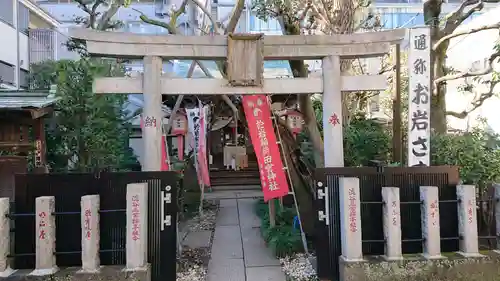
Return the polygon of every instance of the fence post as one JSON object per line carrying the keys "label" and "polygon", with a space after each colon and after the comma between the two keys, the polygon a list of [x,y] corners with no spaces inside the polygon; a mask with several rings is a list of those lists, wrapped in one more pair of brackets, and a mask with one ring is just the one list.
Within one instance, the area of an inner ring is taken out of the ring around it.
{"label": "fence post", "polygon": [[39,276],[53,274],[58,270],[56,263],[55,250],[56,250],[55,243],[56,238],[55,235],[55,196],[45,196],[41,197],[37,197],[35,206],[36,214],[35,213],[36,231],[35,235],[36,243],[36,269],[29,274]]}
{"label": "fence post", "polygon": [[421,223],[423,243],[423,256],[428,259],[435,259],[442,258],[441,253],[440,229],[439,206],[439,190],[437,186],[420,186],[421,214]]}
{"label": "fence post", "polygon": [[384,258],[387,260],[401,260],[402,258],[401,226],[400,201],[400,192],[399,187],[382,187],[382,198],[384,203],[383,214],[383,220],[384,234],[386,239],[385,256]]}
{"label": "fence post", "polygon": [[479,256],[478,241],[477,219],[476,190],[474,185],[458,185],[456,189],[458,202],[457,206],[458,212],[459,234],[461,238],[459,244],[460,254],[466,257],[470,257]]}
{"label": "fence post", "polygon": [[8,256],[10,252],[10,218],[8,217],[10,210],[10,198],[0,198],[0,277],[4,278],[9,276],[15,271],[10,268]]}
{"label": "fence post", "polygon": [[360,196],[359,179],[354,177],[339,177],[339,184],[340,214],[341,239],[342,251],[342,258],[346,261],[359,261],[363,260],[361,227],[360,204]]}
{"label": "fence post", "polygon": [[99,195],[87,195],[81,197],[81,211],[82,251],[82,269],[79,273],[95,273],[99,271],[100,267],[100,258],[99,254],[100,244],[100,234],[99,223],[100,219],[99,215],[100,203],[100,199]]}
{"label": "fence post", "polygon": [[126,225],[127,230],[126,241],[126,270],[134,271],[139,270],[145,270],[147,266],[147,236],[148,210],[147,203],[148,198],[147,187],[148,187],[147,183],[134,183],[127,185],[127,207],[126,214],[127,218]]}
{"label": "fence post", "polygon": [[494,187],[495,198],[494,196],[495,204],[495,212],[496,232],[497,237],[496,242],[496,251],[500,253],[500,240],[498,235],[500,234],[500,184],[496,183],[492,186]]}

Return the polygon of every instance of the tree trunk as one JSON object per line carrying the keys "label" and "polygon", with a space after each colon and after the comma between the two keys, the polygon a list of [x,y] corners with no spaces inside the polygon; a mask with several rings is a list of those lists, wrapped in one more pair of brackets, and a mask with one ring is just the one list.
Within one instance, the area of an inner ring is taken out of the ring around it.
{"label": "tree trunk", "polygon": [[[433,89],[433,93],[431,101],[431,108],[430,121],[431,127],[436,133],[443,134],[447,133],[446,106],[446,84],[441,82],[438,86],[432,85]],[[439,48],[431,53],[431,81],[433,81],[438,77],[442,77],[446,75],[446,70],[445,66],[446,54],[449,44],[449,42],[445,42],[439,46]],[[438,38],[432,38],[431,42],[435,43],[441,38],[438,36],[434,36]],[[435,33],[431,33],[431,36],[436,34]]]}

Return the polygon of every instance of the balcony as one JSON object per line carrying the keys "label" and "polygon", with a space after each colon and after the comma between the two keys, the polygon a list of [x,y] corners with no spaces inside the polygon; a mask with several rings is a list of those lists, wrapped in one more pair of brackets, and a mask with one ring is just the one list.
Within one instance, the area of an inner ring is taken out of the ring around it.
{"label": "balcony", "polygon": [[72,52],[67,50],[66,43],[68,41],[68,37],[62,33],[56,30],[52,29],[29,29],[29,49],[30,63],[38,63],[49,60],[74,59],[80,58],[76,52]]}

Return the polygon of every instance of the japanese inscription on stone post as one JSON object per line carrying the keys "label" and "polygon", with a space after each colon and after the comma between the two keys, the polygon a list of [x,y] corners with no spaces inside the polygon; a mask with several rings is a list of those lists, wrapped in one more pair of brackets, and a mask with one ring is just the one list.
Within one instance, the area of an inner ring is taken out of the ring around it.
{"label": "japanese inscription on stone post", "polygon": [[408,166],[430,166],[430,106],[431,102],[430,57],[430,30],[426,27],[418,28],[410,29],[410,47],[408,63],[409,85],[409,89],[408,137]]}
{"label": "japanese inscription on stone post", "polygon": [[46,239],[47,231],[46,232],[47,223],[46,225],[47,213],[43,211],[41,213],[40,211],[38,215],[39,219],[38,222],[39,230],[38,237],[40,240],[44,240]]}
{"label": "japanese inscription on stone post", "polygon": [[90,220],[92,216],[91,210],[89,209],[85,209],[84,215],[85,215],[84,225],[85,231],[85,238],[88,240],[90,240],[91,236],[91,230]]}
{"label": "japanese inscription on stone post", "polygon": [[132,226],[133,224],[132,231],[132,238],[135,242],[136,241],[140,239],[140,234],[139,230],[141,222],[140,219],[140,208],[139,210],[140,205],[139,196],[135,194],[132,198]]}

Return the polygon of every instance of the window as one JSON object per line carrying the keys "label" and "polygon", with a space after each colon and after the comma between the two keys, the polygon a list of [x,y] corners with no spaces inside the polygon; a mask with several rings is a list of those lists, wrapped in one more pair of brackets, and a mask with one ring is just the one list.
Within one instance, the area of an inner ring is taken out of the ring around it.
{"label": "window", "polygon": [[18,21],[19,25],[18,30],[19,28],[19,32],[26,34],[28,33],[29,23],[29,19],[30,13],[27,7],[24,5],[20,3],[18,13],[19,17]]}
{"label": "window", "polygon": [[0,11],[0,20],[12,25],[15,23],[13,21],[14,17],[14,1],[12,0],[3,0],[2,3]]}
{"label": "window", "polygon": [[262,32],[268,34],[281,34],[281,28],[278,21],[275,19],[270,18],[266,21],[260,20],[262,19],[257,18],[257,16],[252,14],[250,17],[250,32]]}
{"label": "window", "polygon": [[2,61],[0,61],[0,83],[3,83],[13,85],[15,84],[15,68],[14,66],[9,64]]}

